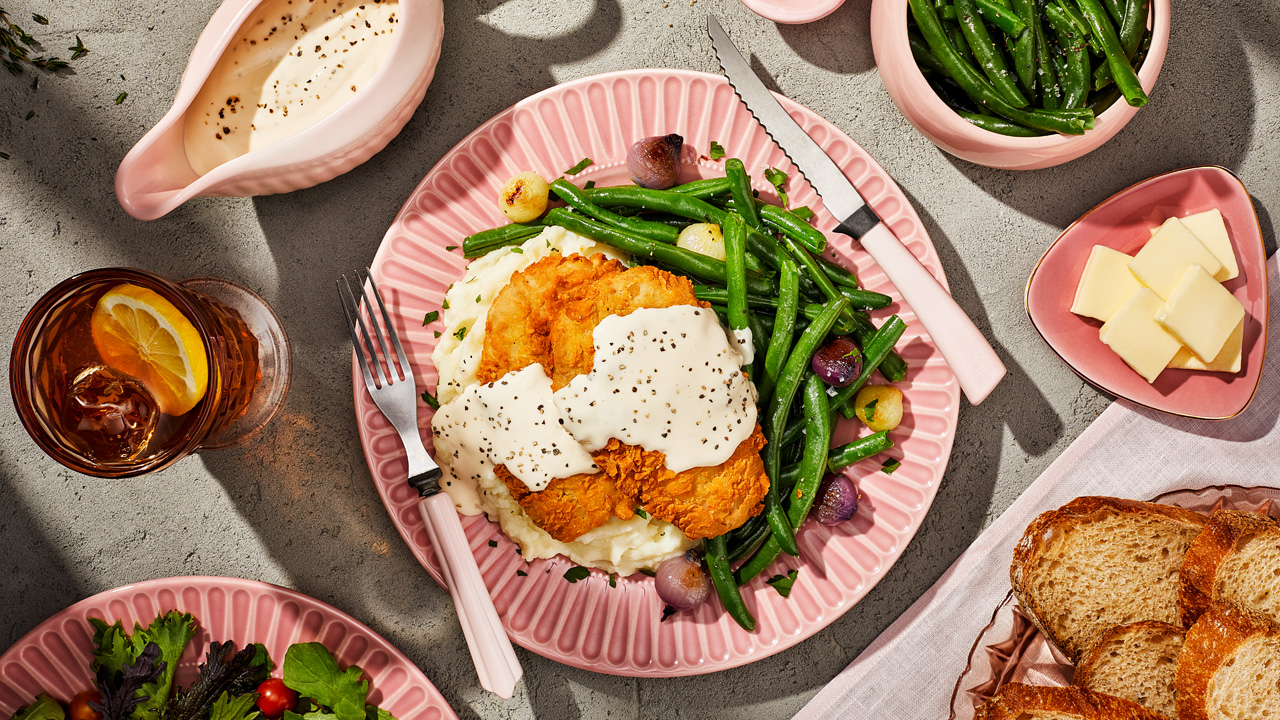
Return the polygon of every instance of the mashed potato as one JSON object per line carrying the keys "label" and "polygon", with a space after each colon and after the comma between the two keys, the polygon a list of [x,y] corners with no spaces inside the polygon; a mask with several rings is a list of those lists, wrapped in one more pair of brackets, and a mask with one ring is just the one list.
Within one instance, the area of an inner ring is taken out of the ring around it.
{"label": "mashed potato", "polygon": [[[682,553],[696,545],[671,523],[636,516],[626,521],[616,518],[568,543],[559,542],[534,524],[514,499],[505,484],[490,470],[480,473],[475,491],[467,479],[457,477],[449,463],[455,450],[438,432],[434,437],[436,456],[445,472],[446,489],[464,514],[484,513],[500,523],[504,533],[520,546],[526,560],[564,555],[577,564],[629,575],[643,568],[653,568],[664,559]],[[485,319],[492,301],[515,273],[552,254],[604,254],[625,261],[626,256],[619,251],[557,227],[551,227],[517,247],[502,248],[472,262],[463,278],[447,291],[441,319],[446,327],[432,356],[439,375],[437,395],[442,405],[456,399],[465,388],[478,382],[477,372],[483,348]]]}

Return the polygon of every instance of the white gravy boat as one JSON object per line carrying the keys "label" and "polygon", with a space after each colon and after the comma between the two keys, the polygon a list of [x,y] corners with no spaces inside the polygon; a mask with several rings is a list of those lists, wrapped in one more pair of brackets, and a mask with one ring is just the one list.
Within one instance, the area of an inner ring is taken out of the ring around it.
{"label": "white gravy boat", "polygon": [[438,63],[443,35],[443,0],[399,0],[397,33],[386,56],[370,80],[348,102],[312,126],[279,141],[247,152],[218,166],[201,177],[188,161],[184,137],[185,119],[192,104],[228,45],[236,38],[242,26],[265,0],[225,0],[212,16],[193,49],[171,109],[126,155],[115,176],[115,189],[120,204],[129,215],[142,220],[158,219],[189,199],[198,196],[252,196],[287,192],[316,185],[354,168],[383,148],[404,126],[422,100]]}

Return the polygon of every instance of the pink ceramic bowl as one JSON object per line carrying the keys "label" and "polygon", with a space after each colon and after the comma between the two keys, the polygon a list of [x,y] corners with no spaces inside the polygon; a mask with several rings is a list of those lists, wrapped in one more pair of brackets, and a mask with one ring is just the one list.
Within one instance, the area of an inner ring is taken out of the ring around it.
{"label": "pink ceramic bowl", "polygon": [[844,0],[742,0],[743,4],[760,16],[778,23],[797,24],[812,22],[827,16],[843,4]]}
{"label": "pink ceramic bowl", "polygon": [[[1119,100],[1097,118],[1093,129],[1080,136],[1053,135],[1030,138],[1008,137],[975,127],[960,117],[938,97],[919,70],[910,50],[907,34],[908,0],[873,0],[871,18],[873,52],[882,79],[891,97],[904,116],[922,133],[943,150],[964,160],[994,168],[1024,170],[1042,169],[1071,161],[1099,147],[1119,132],[1138,110]],[[1170,0],[1153,0],[1152,39],[1146,59],[1138,72],[1144,91],[1151,92],[1165,58],[1170,30]]]}
{"label": "pink ceramic bowl", "polygon": [[193,49],[170,111],[125,156],[114,179],[117,197],[127,214],[144,221],[159,218],[189,199],[199,196],[252,196],[287,192],[316,185],[349,171],[383,148],[405,125],[424,96],[438,62],[443,35],[443,0],[400,0],[398,36],[378,70],[351,100],[315,125],[278,142],[246,153],[217,167],[201,177],[187,161],[184,139],[184,122],[187,111],[223,53],[263,0],[225,0],[212,16]]}
{"label": "pink ceramic bowl", "polygon": [[[1034,327],[1054,352],[1083,379],[1103,391],[1141,405],[1177,415],[1212,420],[1232,418],[1248,407],[1260,383],[1267,345],[1269,314],[1267,258],[1259,221],[1247,189],[1229,170],[1210,166],[1176,170],[1145,180],[1110,197],[1067,228],[1046,252],[1028,280],[1025,298],[1027,313]],[[1182,217],[1215,208],[1220,209],[1238,260],[1240,275],[1224,285],[1246,308],[1242,371],[1236,374],[1166,369],[1153,384],[1145,381],[1099,340],[1101,322],[1070,313],[1077,285],[1093,246],[1100,244],[1131,255],[1137,252],[1150,238],[1150,229],[1170,217]]]}

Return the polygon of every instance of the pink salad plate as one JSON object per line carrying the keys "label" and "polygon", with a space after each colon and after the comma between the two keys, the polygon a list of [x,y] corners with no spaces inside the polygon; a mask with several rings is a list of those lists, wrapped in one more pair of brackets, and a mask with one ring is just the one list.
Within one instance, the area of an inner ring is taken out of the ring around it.
{"label": "pink salad plate", "polygon": [[278,667],[291,643],[321,641],[334,655],[341,666],[359,665],[370,683],[369,700],[401,720],[443,720],[457,717],[440,693],[410,659],[363,624],[340,610],[293,590],[261,582],[235,578],[194,576],[150,580],[103,592],[76,603],[45,620],[0,656],[0,717],[10,717],[18,707],[30,704],[42,692],[66,704],[78,692],[92,688],[93,629],[88,619],[120,620],[131,634],[135,622],[147,626],[159,613],[176,610],[193,614],[200,626],[180,661],[176,682],[184,687],[196,677],[198,664],[204,662],[210,641],[233,641],[238,648],[257,641],[263,643]]}
{"label": "pink salad plate", "polygon": [[[1202,419],[1228,419],[1245,410],[1257,390],[1265,355],[1268,319],[1268,283],[1266,257],[1259,221],[1247,190],[1237,177],[1222,167],[1193,167],[1160,174],[1113,195],[1067,228],[1048,249],[1028,280],[1025,299],[1028,317],[1045,341],[1080,377],[1104,392],[1156,410]],[[1246,308],[1242,371],[1237,374],[1167,369],[1151,385],[1099,340],[1100,322],[1070,313],[1075,291],[1093,245],[1101,244],[1132,255],[1150,238],[1150,230],[1170,217],[1182,217],[1215,208],[1220,209],[1235,250],[1241,274],[1224,285]]]}
{"label": "pink salad plate", "polygon": [[[563,557],[525,562],[497,525],[480,516],[464,518],[464,528],[502,620],[515,643],[549,658],[592,671],[631,676],[686,676],[740,666],[784,650],[819,631],[853,606],[885,575],[919,527],[943,477],[957,422],[959,390],[954,375],[901,300],[877,316],[899,313],[911,327],[898,347],[912,368],[904,384],[906,419],[893,436],[902,467],[890,476],[874,460],[849,468],[861,489],[864,504],[855,519],[837,528],[810,522],[798,533],[803,558],[782,560],[744,588],[745,601],[759,623],[755,632],[742,631],[715,600],[660,623],[663,607],[650,578],[640,574],[615,580],[595,569],[586,579],[571,583],[563,576],[573,565]],[[744,162],[766,197],[773,188],[763,181],[763,168],[771,165],[793,174],[788,189],[793,204],[813,207],[818,227],[835,227],[834,219],[720,76],[680,70],[649,69],[603,74],[566,83],[527,98],[483,124],[447,153],[416,188],[385,236],[371,266],[412,363],[419,388],[435,389],[438,376],[430,358],[439,324],[423,325],[424,313],[439,310],[446,287],[462,277],[467,262],[457,248],[470,233],[505,224],[496,194],[509,176],[530,169],[553,179],[585,157],[595,162],[571,180],[606,185],[628,183],[624,158],[631,143],[646,136],[678,132],[686,138],[682,181],[723,174],[723,163],[704,157],[713,140]],[[798,104],[779,97],[792,116],[819,142],[913,253],[945,284],[941,263],[920,220],[896,184],[865,151],[834,126]],[[354,400],[361,439],[377,489],[403,539],[438,582],[441,577],[413,491],[406,485],[407,462],[397,434],[370,400],[353,357]],[[829,255],[855,270],[868,288],[899,296],[877,266],[845,235],[829,234]],[[791,568],[801,568],[790,598],[783,598],[763,580]],[[419,426],[429,428],[432,411],[420,405]],[[849,422],[842,429],[844,442],[855,432]]]}
{"label": "pink salad plate", "polygon": [[818,20],[832,13],[843,4],[845,0],[742,0],[743,4],[759,16],[778,23],[789,24],[802,24]]}

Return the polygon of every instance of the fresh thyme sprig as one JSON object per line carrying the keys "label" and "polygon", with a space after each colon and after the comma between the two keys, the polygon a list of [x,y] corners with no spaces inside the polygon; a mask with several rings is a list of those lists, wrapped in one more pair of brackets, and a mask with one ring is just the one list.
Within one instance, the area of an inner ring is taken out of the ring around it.
{"label": "fresh thyme sprig", "polygon": [[[47,71],[56,71],[69,67],[69,62],[54,56],[32,55],[33,51],[38,51],[42,48],[33,37],[10,19],[4,10],[0,7],[0,63],[14,75],[21,74],[24,70],[24,64]],[[76,45],[68,48],[72,53],[73,60],[88,52],[78,36]],[[39,25],[48,25],[48,19],[41,15],[33,14],[31,19]]]}

